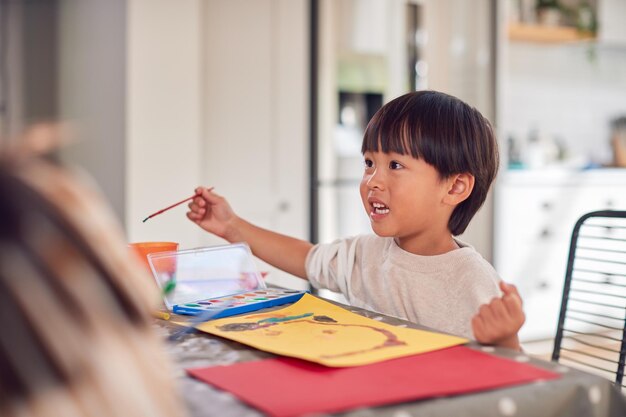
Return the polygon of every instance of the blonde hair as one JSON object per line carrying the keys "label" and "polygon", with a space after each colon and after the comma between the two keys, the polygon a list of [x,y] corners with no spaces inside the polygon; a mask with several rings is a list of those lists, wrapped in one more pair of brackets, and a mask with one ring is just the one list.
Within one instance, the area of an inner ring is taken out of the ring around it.
{"label": "blonde hair", "polygon": [[165,416],[181,416],[184,412],[173,384],[174,376],[159,339],[151,325],[150,311],[158,297],[149,276],[129,254],[117,221],[98,193],[64,169],[38,158],[21,158],[18,162],[0,161],[0,314],[0,416]]}

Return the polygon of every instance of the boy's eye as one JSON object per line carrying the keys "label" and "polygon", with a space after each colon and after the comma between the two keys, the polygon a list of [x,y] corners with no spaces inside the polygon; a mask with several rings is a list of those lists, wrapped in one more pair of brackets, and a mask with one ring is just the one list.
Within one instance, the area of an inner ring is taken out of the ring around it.
{"label": "boy's eye", "polygon": [[400,169],[404,167],[399,163],[400,162],[395,161],[391,161],[389,165],[389,168],[393,170]]}
{"label": "boy's eye", "polygon": [[373,161],[369,159],[365,159],[364,162],[365,167],[367,168],[371,168],[373,165]]}

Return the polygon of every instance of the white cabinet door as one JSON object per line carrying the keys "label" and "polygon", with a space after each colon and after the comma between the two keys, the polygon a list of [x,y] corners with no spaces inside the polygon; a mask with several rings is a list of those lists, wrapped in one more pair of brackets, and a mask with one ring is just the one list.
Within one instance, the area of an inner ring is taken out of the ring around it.
{"label": "white cabinet door", "polygon": [[[203,21],[203,134],[204,140],[201,160],[203,183],[215,187],[216,192],[225,196],[239,215],[257,225],[304,239],[308,238],[308,83],[307,72],[308,60],[307,3],[303,0],[209,0],[204,2]],[[304,287],[308,283],[273,269],[268,279],[278,284],[294,287]],[[219,241],[206,235],[203,244],[212,244]]]}
{"label": "white cabinet door", "polygon": [[496,192],[494,239],[494,265],[501,277],[517,286],[523,299],[527,320],[519,335],[522,341],[545,339],[554,336],[560,307],[571,233],[578,218],[587,212],[605,209],[626,209],[626,173],[619,173],[624,180],[604,179],[597,173],[576,173],[556,180],[534,181],[511,181],[503,180],[498,184]]}

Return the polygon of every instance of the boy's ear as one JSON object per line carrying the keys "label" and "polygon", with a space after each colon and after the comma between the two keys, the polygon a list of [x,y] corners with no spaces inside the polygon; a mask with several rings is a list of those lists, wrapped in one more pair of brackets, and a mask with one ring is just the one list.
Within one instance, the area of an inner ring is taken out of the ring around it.
{"label": "boy's ear", "polygon": [[469,173],[453,174],[448,180],[448,189],[447,193],[444,197],[444,203],[456,206],[465,200],[470,196],[474,186],[475,180],[474,176]]}

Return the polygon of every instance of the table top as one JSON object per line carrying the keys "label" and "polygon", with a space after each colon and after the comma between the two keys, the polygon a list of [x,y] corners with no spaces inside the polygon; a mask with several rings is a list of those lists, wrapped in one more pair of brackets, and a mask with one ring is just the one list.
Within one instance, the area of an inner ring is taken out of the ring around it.
{"label": "table top", "polygon": [[[575,417],[579,416],[610,417],[626,416],[626,399],[609,381],[601,377],[570,368],[560,364],[536,359],[515,351],[470,343],[469,347],[501,357],[505,357],[559,373],[563,376],[553,381],[543,381],[512,387],[470,394],[424,400],[372,408],[364,408],[337,414],[342,416],[363,417],[376,415],[386,417],[433,416],[468,416],[495,417],[508,416]],[[228,340],[204,333],[191,333],[167,345],[176,367],[176,376],[182,397],[192,417],[231,417],[263,416],[261,412],[248,406],[230,394],[187,376],[184,369],[189,368],[223,365],[275,357],[271,354]],[[422,327],[406,321],[354,307],[341,305],[349,311],[393,325],[422,329]],[[181,327],[169,322],[158,320],[156,325],[164,338]]]}

